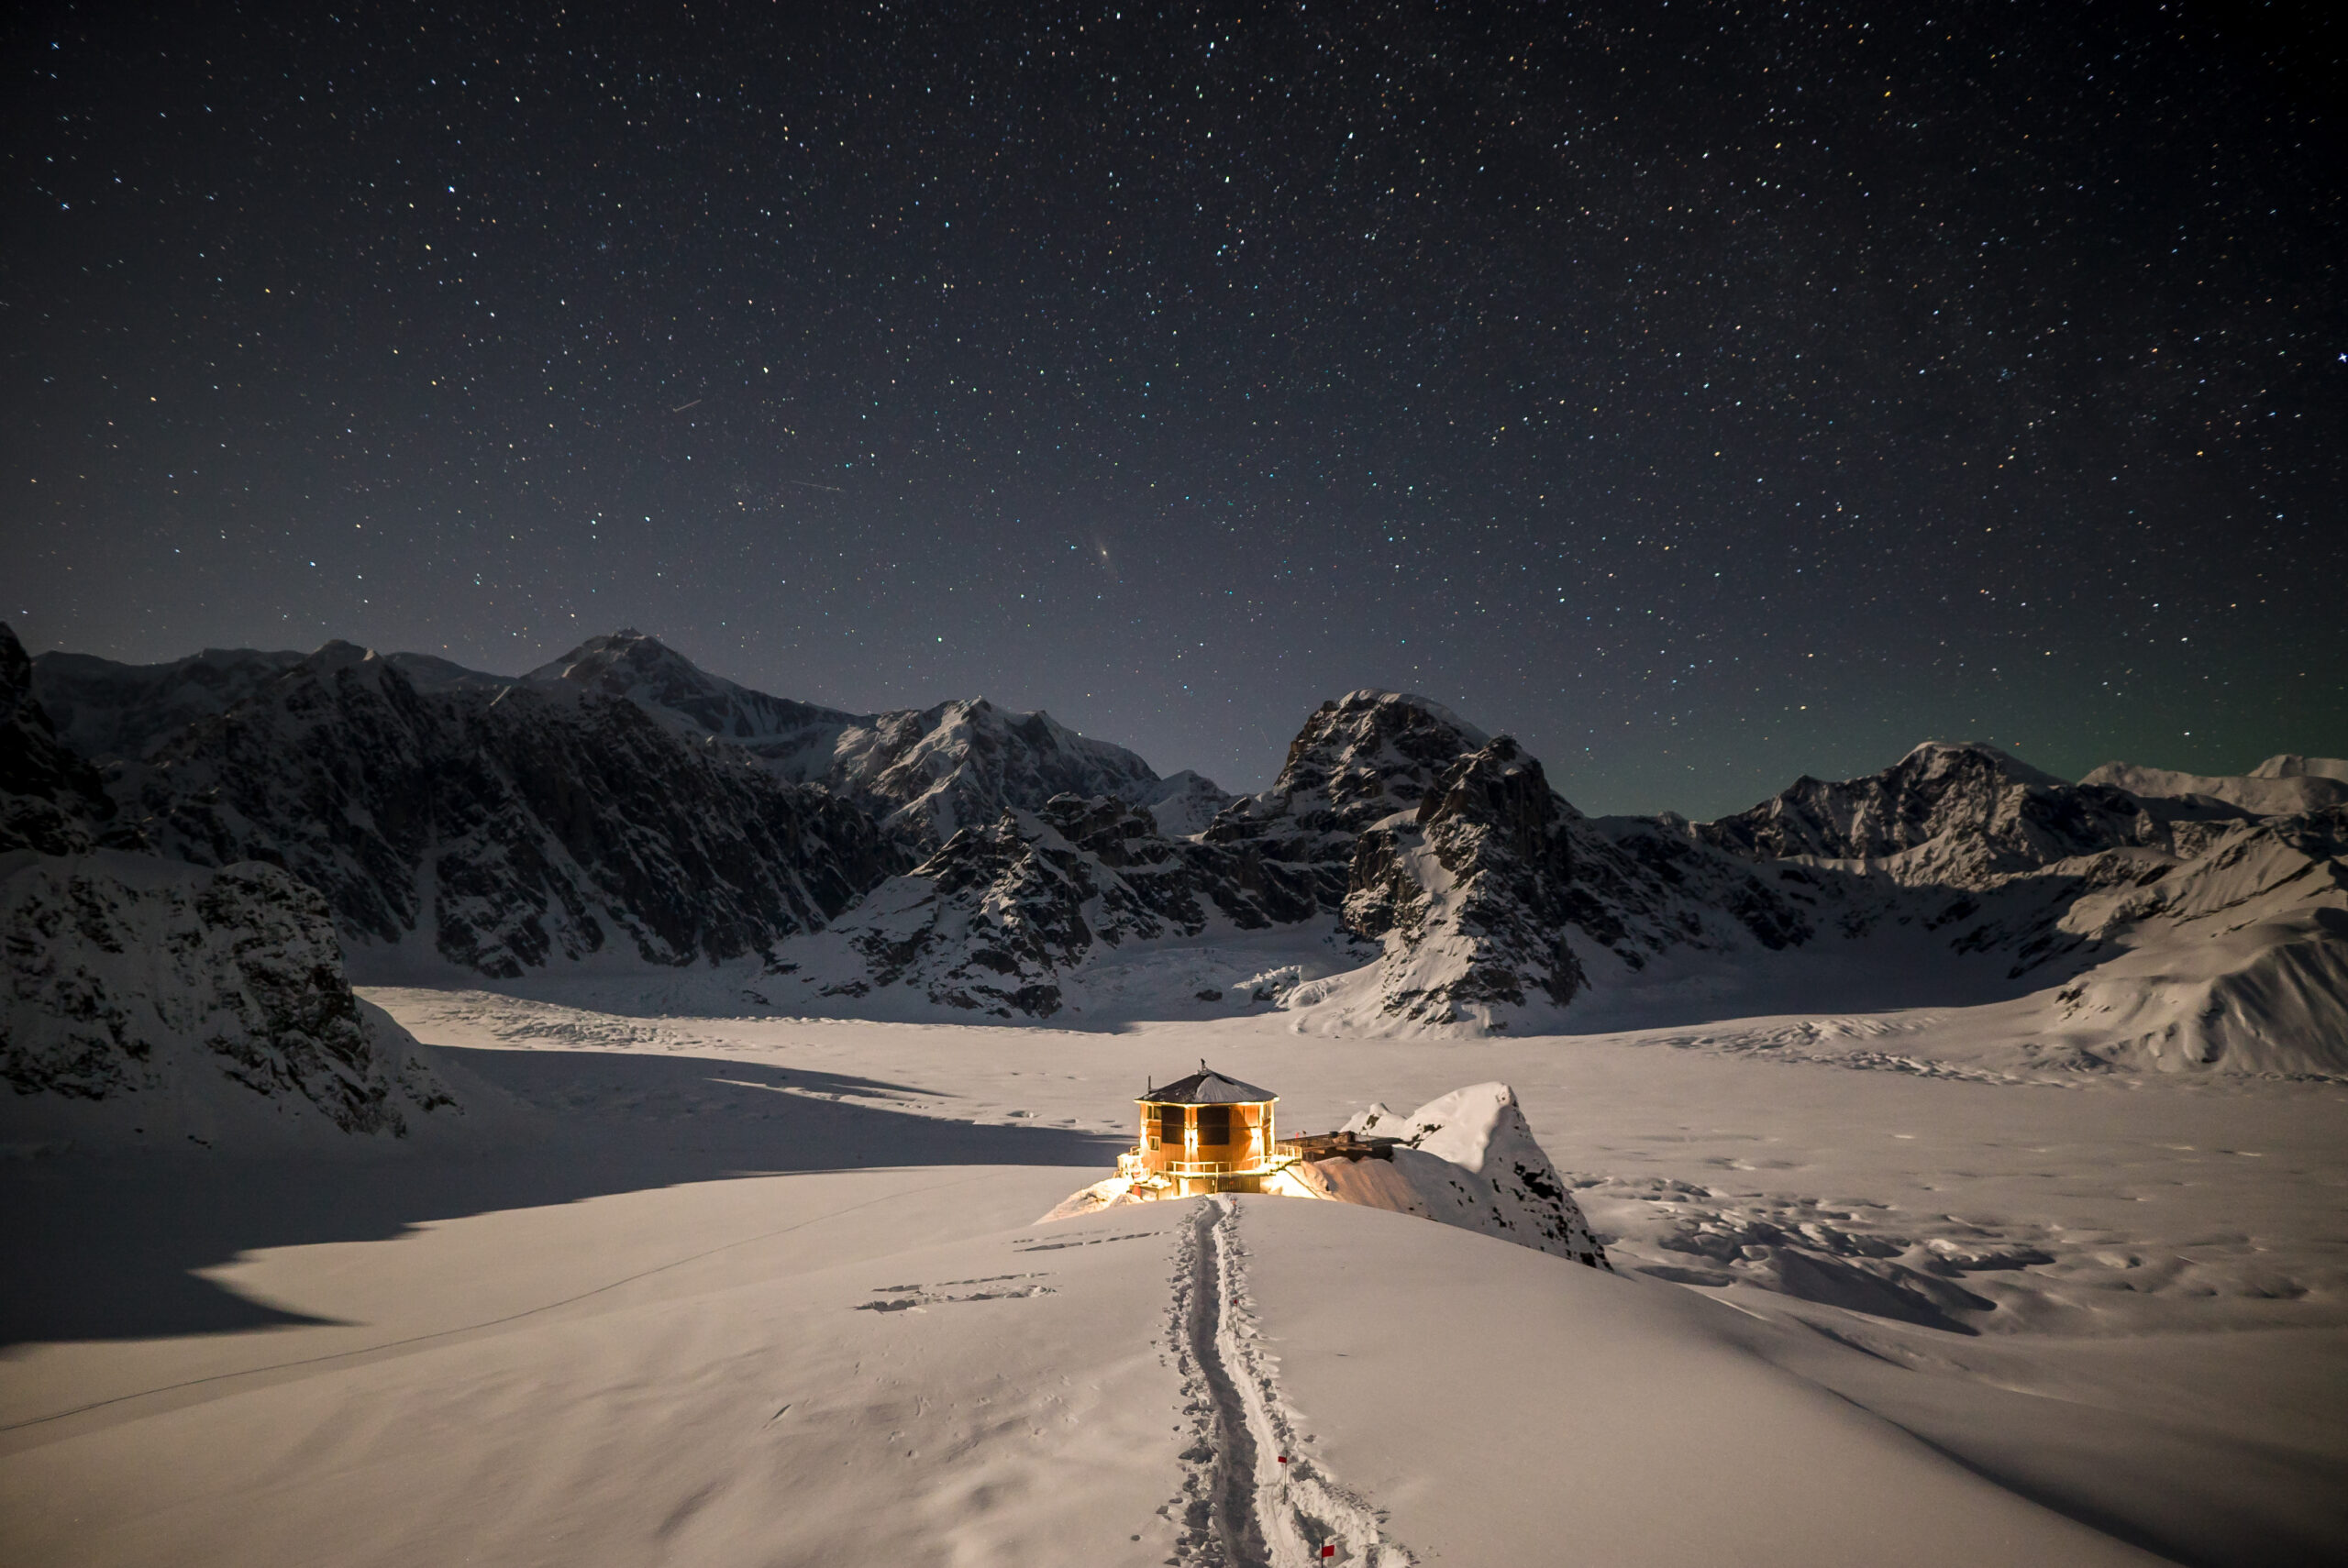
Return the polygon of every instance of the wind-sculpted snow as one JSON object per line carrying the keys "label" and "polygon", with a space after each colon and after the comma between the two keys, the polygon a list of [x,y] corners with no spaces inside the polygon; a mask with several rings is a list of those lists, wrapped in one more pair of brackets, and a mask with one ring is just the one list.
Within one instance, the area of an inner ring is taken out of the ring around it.
{"label": "wind-sculpted snow", "polygon": [[341,1133],[404,1135],[415,1116],[450,1110],[455,1102],[401,1028],[351,995],[325,900],[281,869],[251,862],[208,869],[116,851],[56,858],[22,851],[0,856],[0,961],[6,964],[6,1032],[0,1035],[0,1075],[10,1088],[8,1119],[18,1129],[160,1146],[263,1140],[322,1124]]}
{"label": "wind-sculpted snow", "polygon": [[121,773],[115,794],[162,853],[206,866],[256,858],[280,864],[325,894],[346,937],[364,949],[394,946],[416,936],[443,960],[486,975],[512,977],[556,959],[578,959],[618,944],[640,960],[669,965],[737,957],[825,922],[893,867],[891,852],[864,814],[815,790],[786,784],[734,750],[679,737],[629,701],[593,692],[519,687],[421,691],[387,660],[347,644],[329,644],[219,716],[196,723]]}
{"label": "wind-sculpted snow", "polygon": [[2062,925],[2096,949],[2100,961],[2056,995],[2061,1021],[2069,1025],[2092,1024],[2106,1039],[2103,1060],[2176,1070],[2222,1064],[2228,1070],[2348,1076],[2348,806],[2240,824],[2188,862],[2154,861],[2138,878],[2084,895],[2066,912]]}

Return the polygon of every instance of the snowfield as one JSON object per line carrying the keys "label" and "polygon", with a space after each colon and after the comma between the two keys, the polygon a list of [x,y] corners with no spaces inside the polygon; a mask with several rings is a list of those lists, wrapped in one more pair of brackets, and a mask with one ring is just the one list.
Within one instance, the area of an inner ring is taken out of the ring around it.
{"label": "snowfield", "polygon": [[[6,1164],[9,1359],[0,1366],[0,1561],[31,1563],[2268,1563],[2335,1560],[2348,1548],[2348,1090],[2324,1079],[2116,1072],[2032,1049],[2027,1003],[1733,1021],[1572,1037],[1377,1041],[1297,1032],[1289,1015],[1076,1031],[661,1013],[610,976],[590,987],[601,1006],[483,990],[366,989],[466,1096],[469,1135],[109,1158],[101,1141]],[[1344,1204],[1257,1197],[1126,1206],[1047,1226],[1036,1218],[1112,1165],[1141,1085],[1200,1059],[1280,1093],[1283,1132],[1327,1131],[1379,1103],[1414,1106],[1468,1084],[1505,1083],[1607,1249],[1612,1274],[1449,1224]]]}

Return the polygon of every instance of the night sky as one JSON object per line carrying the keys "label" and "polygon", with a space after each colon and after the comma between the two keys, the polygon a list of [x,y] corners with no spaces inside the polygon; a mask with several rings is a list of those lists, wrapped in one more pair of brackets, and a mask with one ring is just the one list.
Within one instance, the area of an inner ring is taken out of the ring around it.
{"label": "night sky", "polygon": [[1749,6],[15,6],[5,35],[5,242],[0,242],[0,610],[28,644],[151,661],[216,645],[309,648],[332,636],[516,672],[596,632],[633,625],[749,686],[864,711],[983,693],[1243,790],[1262,787],[1311,706],[1360,685],[1415,690],[1523,739],[1585,810],[1722,813],[1793,779],[1876,770],[1923,738],[1986,738],[2070,777],[2109,758],[2232,773],[2279,750],[2348,755],[2348,246],[2342,28],[2319,7],[2155,4]]}

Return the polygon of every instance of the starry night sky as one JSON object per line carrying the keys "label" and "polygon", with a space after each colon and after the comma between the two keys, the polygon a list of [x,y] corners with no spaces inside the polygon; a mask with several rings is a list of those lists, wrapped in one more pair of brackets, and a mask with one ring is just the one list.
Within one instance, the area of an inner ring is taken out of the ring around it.
{"label": "starry night sky", "polygon": [[2107,758],[2231,773],[2282,749],[2348,755],[2348,226],[2338,100],[2344,30],[2320,8],[2203,5],[1616,6],[18,6],[5,33],[6,245],[0,245],[0,610],[29,645],[151,661],[216,645],[309,648],[333,635],[513,672],[625,624],[753,687],[862,711],[983,693],[1243,790],[1262,787],[1312,704],[1359,685],[1416,690],[1523,739],[1585,810],[1722,813],[1793,779],[1876,770],[1923,738],[1987,738],[2071,777]]}

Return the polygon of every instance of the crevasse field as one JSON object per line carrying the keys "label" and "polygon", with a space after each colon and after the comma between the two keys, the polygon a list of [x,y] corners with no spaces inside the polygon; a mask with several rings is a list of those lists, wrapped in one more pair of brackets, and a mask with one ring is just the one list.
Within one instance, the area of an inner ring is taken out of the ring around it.
{"label": "crevasse field", "polygon": [[[116,1161],[57,1153],[5,1166],[11,1240],[0,1395],[0,1560],[19,1563],[1117,1564],[1259,1562],[1736,1564],[2322,1562],[2348,1550],[2348,1088],[2327,1079],[2108,1073],[2047,1065],[2018,1043],[2038,1021],[2009,1004],[1509,1040],[1369,1040],[1297,1032],[1279,1016],[1101,1031],[665,1015],[609,983],[521,995],[408,988],[368,992],[428,1046],[467,1111],[391,1148]],[[1609,1248],[1611,1275],[1456,1227],[1340,1204],[1253,1197],[1126,1207],[1046,1226],[1037,1218],[1113,1164],[1141,1087],[1200,1061],[1279,1092],[1283,1132],[1327,1129],[1375,1100],[1405,1107],[1471,1082],[1505,1081]]]}

